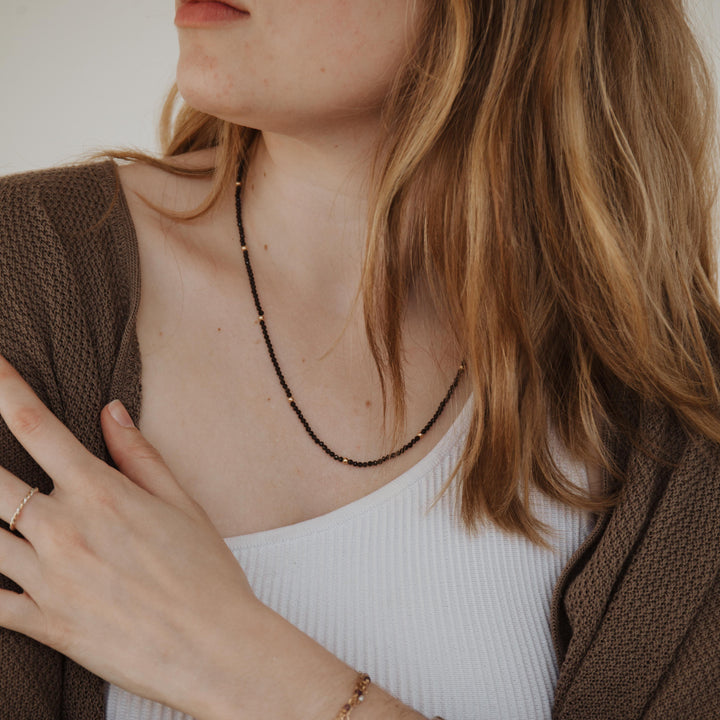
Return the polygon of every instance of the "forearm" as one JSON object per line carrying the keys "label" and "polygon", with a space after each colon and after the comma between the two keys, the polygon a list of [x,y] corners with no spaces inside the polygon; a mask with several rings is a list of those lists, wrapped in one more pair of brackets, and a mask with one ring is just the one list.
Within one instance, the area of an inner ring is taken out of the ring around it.
{"label": "forearm", "polygon": [[[334,720],[353,692],[359,669],[351,668],[276,613],[259,604],[251,610],[252,618],[245,616],[241,622],[245,628],[243,641],[224,643],[227,650],[217,656],[215,664],[224,666],[213,674],[213,682],[206,687],[195,713],[199,720],[265,720],[269,717],[281,717],[287,720]],[[362,703],[352,710],[352,720],[379,718],[390,720],[423,720],[423,716],[398,701],[375,684],[371,684]],[[237,659],[228,662],[231,655]]]}

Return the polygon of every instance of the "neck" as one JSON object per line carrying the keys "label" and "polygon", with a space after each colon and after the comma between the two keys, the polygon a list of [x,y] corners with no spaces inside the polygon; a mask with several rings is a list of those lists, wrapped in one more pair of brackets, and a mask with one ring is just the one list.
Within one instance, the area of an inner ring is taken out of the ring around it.
{"label": "neck", "polygon": [[320,138],[295,137],[267,132],[262,133],[256,146],[251,165],[258,182],[260,173],[265,173],[263,181],[293,199],[299,197],[312,204],[315,210],[320,211],[322,217],[340,217],[343,211],[349,211],[356,220],[359,212],[365,213],[372,159],[376,140],[376,132],[354,128],[345,132],[324,135]]}
{"label": "neck", "polygon": [[367,229],[368,195],[375,138],[371,133],[356,132],[350,135],[325,137],[317,142],[270,133],[262,133],[251,157],[244,190],[244,204],[246,208],[246,229],[250,235],[281,246],[283,254],[296,268],[295,273],[306,273],[308,282],[324,284],[324,279],[352,283],[352,290],[357,289]]}

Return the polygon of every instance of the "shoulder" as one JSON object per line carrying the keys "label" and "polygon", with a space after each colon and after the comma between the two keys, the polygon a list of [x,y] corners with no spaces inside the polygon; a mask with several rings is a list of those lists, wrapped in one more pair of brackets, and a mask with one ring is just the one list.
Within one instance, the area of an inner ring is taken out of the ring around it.
{"label": "shoulder", "polygon": [[98,242],[107,237],[109,231],[130,241],[132,233],[131,223],[121,196],[115,163],[109,161],[23,173],[0,178],[0,260],[6,269],[15,268],[16,272],[50,273],[58,267],[60,256],[73,263],[73,256],[98,251]]}
{"label": "shoulder", "polygon": [[66,301],[72,296],[70,285],[74,285],[73,291],[93,291],[106,275],[134,263],[134,228],[120,188],[116,165],[110,160],[106,161],[18,174],[0,179],[0,262],[3,268],[2,291],[6,296],[24,296],[38,302]]}
{"label": "shoulder", "polygon": [[62,225],[101,216],[118,192],[117,174],[114,163],[109,161],[61,167],[12,175],[0,178],[0,227],[5,232],[32,227],[33,223],[41,224],[45,221],[55,221]]}
{"label": "shoulder", "polygon": [[139,273],[134,229],[118,181],[115,163],[107,161],[20,174],[0,179],[0,351],[26,368],[32,364],[49,366],[47,355],[59,347],[74,348],[75,355],[83,348],[96,355],[103,349],[112,347],[134,309]]}
{"label": "shoulder", "polygon": [[113,162],[109,159],[105,159],[78,164],[65,165],[37,170],[25,171],[0,177],[0,197],[4,199],[20,194],[37,195],[47,191],[69,189],[81,189],[98,185],[112,186],[113,179],[116,175]]}
{"label": "shoulder", "polygon": [[191,212],[202,205],[212,188],[213,172],[215,165],[215,149],[208,149],[162,159],[163,167],[151,163],[139,162],[130,162],[119,165],[117,169],[120,183],[136,222],[167,222],[174,213],[182,214]]}

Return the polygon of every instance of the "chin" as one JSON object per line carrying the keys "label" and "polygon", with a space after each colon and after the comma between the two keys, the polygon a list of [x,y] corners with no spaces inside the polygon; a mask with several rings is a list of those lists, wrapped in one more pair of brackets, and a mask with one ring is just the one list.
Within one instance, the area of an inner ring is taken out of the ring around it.
{"label": "chin", "polygon": [[264,131],[291,136],[306,135],[320,128],[360,121],[367,116],[378,116],[381,99],[354,88],[349,94],[345,89],[306,81],[301,90],[296,79],[282,78],[276,87],[253,68],[248,68],[243,72],[226,67],[218,59],[195,48],[182,52],[178,63],[176,81],[181,98],[193,109],[235,124]]}
{"label": "chin", "polygon": [[238,102],[237,96],[238,92],[236,88],[229,92],[229,82],[225,80],[212,63],[212,58],[207,58],[202,62],[195,62],[191,63],[179,62],[176,78],[176,83],[180,94],[184,101],[191,107],[209,115],[240,124],[244,124],[243,120],[245,115],[243,103]]}
{"label": "chin", "polygon": [[235,87],[232,94],[208,82],[197,82],[197,74],[193,72],[186,74],[178,73],[176,81],[179,93],[185,103],[195,110],[234,124],[260,130],[292,134],[292,126],[287,120],[295,115],[288,109],[285,109],[267,98],[256,98],[251,90],[244,93]]}

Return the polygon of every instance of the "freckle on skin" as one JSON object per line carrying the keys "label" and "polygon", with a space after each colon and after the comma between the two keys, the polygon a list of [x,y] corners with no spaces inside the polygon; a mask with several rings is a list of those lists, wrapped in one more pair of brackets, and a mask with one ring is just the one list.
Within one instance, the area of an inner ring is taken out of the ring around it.
{"label": "freckle on skin", "polygon": [[266,244],[264,244],[264,250],[267,250],[268,249],[268,245]]}
{"label": "freckle on skin", "polygon": [[221,332],[221,328],[219,326],[217,329],[217,332]]}
{"label": "freckle on skin", "polygon": [[306,359],[304,358],[302,358],[302,363],[305,363],[306,361]]}
{"label": "freckle on skin", "polygon": [[326,71],[325,67],[321,67],[320,69],[320,73],[321,71],[322,73],[326,72]]}
{"label": "freckle on skin", "polygon": [[[200,68],[206,71],[216,70],[218,63],[217,58],[212,56],[204,55],[198,59],[197,63]],[[216,80],[218,76],[216,71],[213,75]]]}
{"label": "freckle on skin", "polygon": [[365,405],[367,408],[371,407],[371,401],[369,400],[368,399],[365,403]]}

